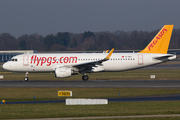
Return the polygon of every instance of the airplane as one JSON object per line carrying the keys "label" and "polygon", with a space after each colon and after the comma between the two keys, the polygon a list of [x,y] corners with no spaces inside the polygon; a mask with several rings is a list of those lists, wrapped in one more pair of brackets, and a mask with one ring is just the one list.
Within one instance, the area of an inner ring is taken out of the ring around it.
{"label": "airplane", "polygon": [[89,79],[88,75],[85,74],[87,73],[104,72],[109,72],[124,71],[142,68],[149,66],[176,59],[176,55],[174,54],[167,54],[168,49],[171,36],[173,28],[174,25],[164,25],[162,28],[152,40],[145,48],[145,49],[139,52],[135,53],[113,53],[114,49],[114,47],[108,54],[108,51],[101,53],[48,53],[24,54],[18,55],[11,58],[11,60],[3,64],[3,68],[10,71],[25,72],[26,72],[24,80],[27,81],[29,80],[28,76],[29,72],[53,72],[55,73],[55,77],[60,78],[71,77],[72,75],[79,74],[79,73],[83,74],[82,78],[85,82]]}

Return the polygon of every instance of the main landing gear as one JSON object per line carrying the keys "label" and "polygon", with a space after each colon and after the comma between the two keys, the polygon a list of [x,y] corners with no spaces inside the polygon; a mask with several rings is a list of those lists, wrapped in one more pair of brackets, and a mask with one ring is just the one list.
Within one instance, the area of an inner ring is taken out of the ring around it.
{"label": "main landing gear", "polygon": [[86,81],[90,78],[85,74],[84,73],[82,77],[83,81]]}
{"label": "main landing gear", "polygon": [[24,79],[24,81],[28,81],[29,79],[28,80],[28,75],[29,73],[27,71]]}

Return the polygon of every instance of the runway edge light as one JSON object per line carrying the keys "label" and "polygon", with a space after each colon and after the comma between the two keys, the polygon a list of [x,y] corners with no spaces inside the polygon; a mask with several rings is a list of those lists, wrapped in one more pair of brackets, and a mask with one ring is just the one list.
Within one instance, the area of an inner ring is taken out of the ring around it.
{"label": "runway edge light", "polygon": [[1,102],[1,106],[3,104],[5,104],[5,100],[2,100]]}

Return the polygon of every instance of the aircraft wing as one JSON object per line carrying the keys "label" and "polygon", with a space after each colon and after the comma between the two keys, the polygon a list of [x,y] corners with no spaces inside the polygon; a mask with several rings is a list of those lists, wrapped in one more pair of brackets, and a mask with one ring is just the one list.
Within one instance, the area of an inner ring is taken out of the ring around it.
{"label": "aircraft wing", "polygon": [[101,63],[106,61],[109,60],[114,50],[114,47],[105,58],[101,60],[90,62],[82,63],[74,65],[71,67],[75,67],[82,70],[90,70],[93,68],[91,67],[96,67],[96,65],[103,65]]}

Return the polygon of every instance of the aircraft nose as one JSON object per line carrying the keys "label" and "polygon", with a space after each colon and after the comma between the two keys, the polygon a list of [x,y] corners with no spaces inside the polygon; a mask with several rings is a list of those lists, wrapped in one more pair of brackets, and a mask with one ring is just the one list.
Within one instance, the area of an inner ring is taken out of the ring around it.
{"label": "aircraft nose", "polygon": [[6,63],[8,62],[4,63],[2,67],[4,67],[2,68],[7,70],[8,68],[8,63]]}

